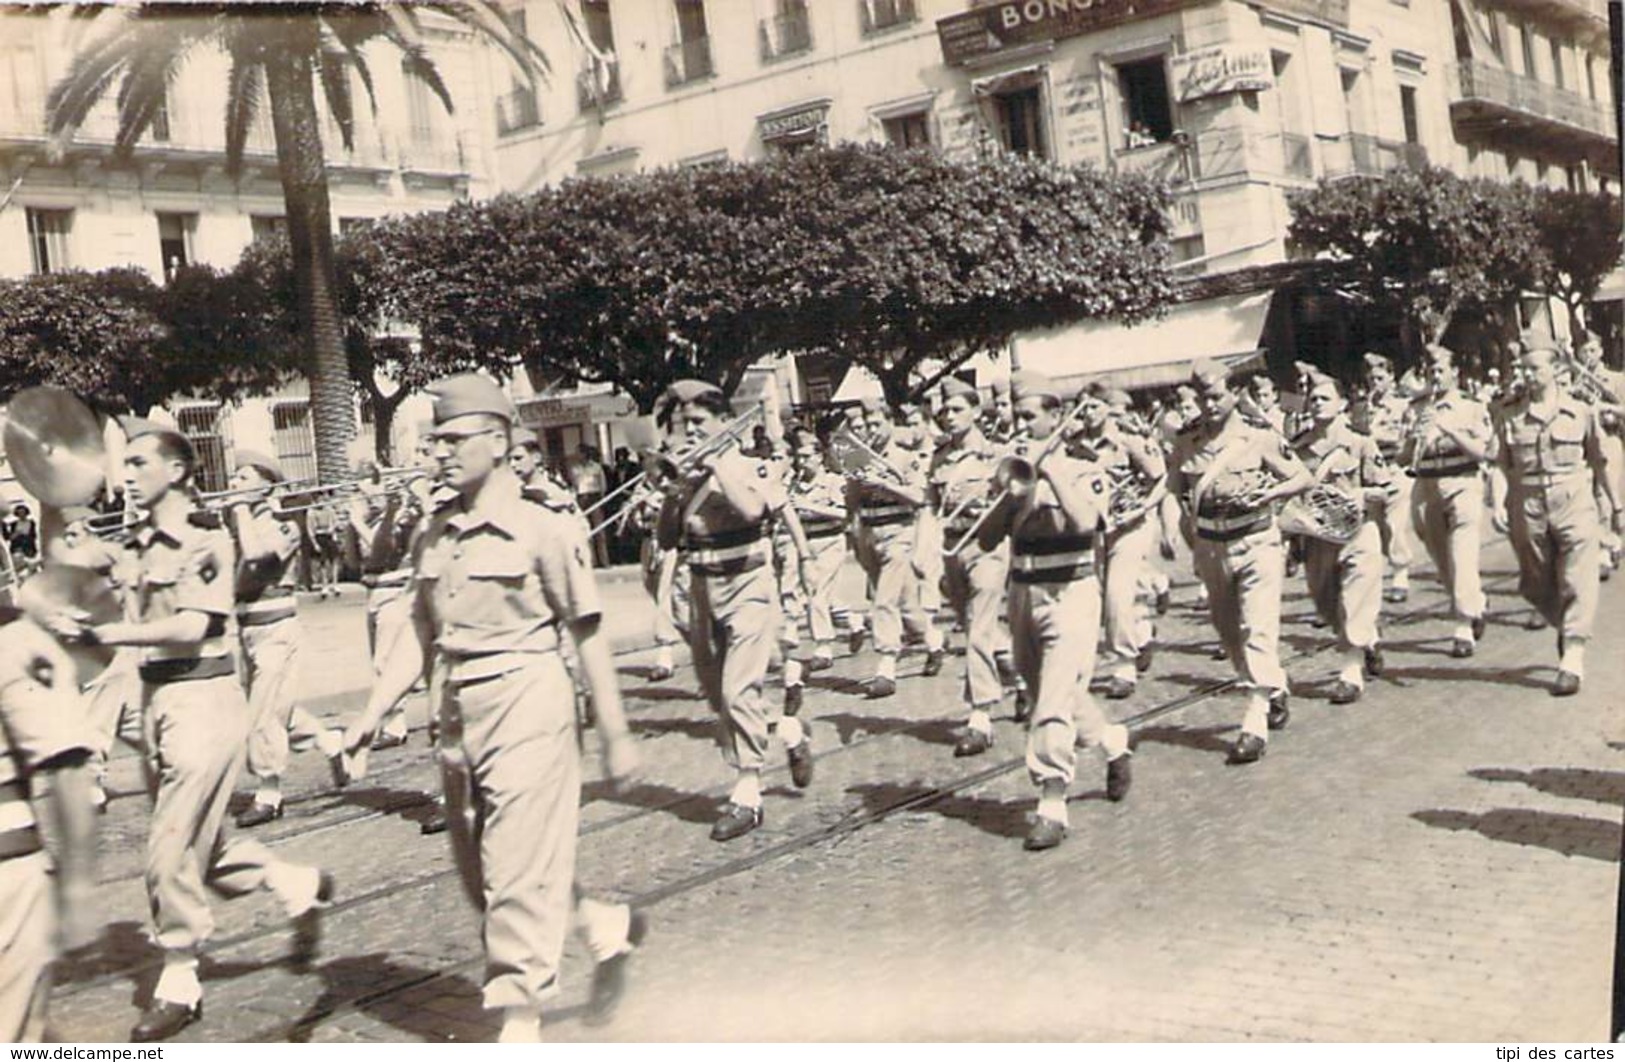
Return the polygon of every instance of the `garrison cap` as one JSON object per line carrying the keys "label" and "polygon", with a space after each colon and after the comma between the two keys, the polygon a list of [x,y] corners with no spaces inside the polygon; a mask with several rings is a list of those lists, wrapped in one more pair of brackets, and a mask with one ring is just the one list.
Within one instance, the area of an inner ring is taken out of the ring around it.
{"label": "garrison cap", "polygon": [[1559,345],[1555,339],[1546,336],[1533,330],[1528,330],[1520,335],[1520,342],[1525,352],[1532,352],[1538,350],[1545,350],[1555,353],[1559,352]]}
{"label": "garrison cap", "polygon": [[500,386],[488,377],[473,373],[464,373],[440,379],[429,385],[428,391],[434,398],[433,419],[436,426],[458,417],[477,414],[486,414],[501,418],[511,426],[518,419],[512,402]]}
{"label": "garrison cap", "polygon": [[1017,401],[1030,397],[1047,395],[1058,399],[1062,397],[1062,391],[1050,377],[1032,370],[1022,370],[1011,374],[1011,391],[1013,399]]}
{"label": "garrison cap", "polygon": [[1212,390],[1228,387],[1229,371],[1217,361],[1205,360],[1194,364],[1191,374],[1191,381],[1198,390]]}
{"label": "garrison cap", "polygon": [[860,401],[860,407],[864,413],[883,412],[889,412],[889,407],[884,395],[874,394],[863,397]]}
{"label": "garrison cap", "polygon": [[1374,352],[1366,352],[1363,356],[1363,360],[1365,365],[1368,370],[1375,370],[1385,368],[1392,372],[1392,364],[1389,358]]}
{"label": "garrison cap", "polygon": [[940,388],[941,399],[945,401],[950,398],[957,397],[962,397],[975,405],[979,405],[981,400],[980,392],[972,385],[956,377],[947,377],[942,382]]}
{"label": "garrison cap", "polygon": [[540,442],[533,430],[523,427],[515,427],[511,433],[511,442],[514,446],[528,448],[540,452]]}
{"label": "garrison cap", "polygon": [[131,415],[125,415],[117,418],[128,440],[132,442],[142,437],[151,436],[167,437],[171,444],[176,446],[188,455],[189,461],[196,462],[196,451],[190,440],[176,428],[144,418]]}
{"label": "garrison cap", "polygon": [[1197,394],[1196,390],[1187,384],[1181,384],[1175,389],[1175,393],[1178,398],[1183,401],[1194,400]]}
{"label": "garrison cap", "polygon": [[1318,367],[1307,362],[1299,360],[1294,362],[1294,370],[1298,378],[1312,378],[1320,371]]}
{"label": "garrison cap", "polygon": [[667,401],[686,404],[708,393],[722,394],[721,388],[709,382],[696,379],[682,379],[671,384],[663,396]]}
{"label": "garrison cap", "polygon": [[248,467],[255,468],[274,483],[286,482],[286,476],[279,462],[273,457],[262,452],[249,449],[237,449],[235,456],[235,465],[237,469]]}
{"label": "garrison cap", "polygon": [[1455,352],[1440,344],[1429,344],[1425,349],[1427,359],[1434,364],[1444,364],[1453,366],[1455,362]]}
{"label": "garrison cap", "polygon": [[1340,396],[1342,388],[1334,377],[1315,367],[1311,367],[1309,372],[1304,375],[1309,392],[1329,384]]}
{"label": "garrison cap", "polygon": [[1102,396],[1103,401],[1114,410],[1127,410],[1132,404],[1132,400],[1128,392],[1120,388],[1110,388],[1105,390]]}

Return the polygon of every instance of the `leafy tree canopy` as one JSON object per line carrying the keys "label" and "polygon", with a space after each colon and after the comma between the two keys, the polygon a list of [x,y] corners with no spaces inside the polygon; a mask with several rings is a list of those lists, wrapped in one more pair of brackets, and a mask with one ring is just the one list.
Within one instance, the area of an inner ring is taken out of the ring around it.
{"label": "leafy tree canopy", "polygon": [[1543,278],[1545,290],[1562,298],[1573,309],[1592,298],[1603,280],[1620,262],[1622,250],[1622,215],[1620,198],[1601,192],[1579,193],[1562,190],[1540,189],[1533,196],[1533,222],[1545,257]]}

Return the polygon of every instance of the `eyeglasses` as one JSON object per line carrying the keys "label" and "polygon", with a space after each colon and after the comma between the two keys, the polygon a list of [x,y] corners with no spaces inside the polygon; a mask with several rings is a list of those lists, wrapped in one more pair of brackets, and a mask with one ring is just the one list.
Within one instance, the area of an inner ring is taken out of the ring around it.
{"label": "eyeglasses", "polygon": [[444,446],[451,449],[455,449],[467,440],[483,435],[494,434],[494,429],[488,428],[462,432],[434,432],[425,436],[425,442],[431,447]]}

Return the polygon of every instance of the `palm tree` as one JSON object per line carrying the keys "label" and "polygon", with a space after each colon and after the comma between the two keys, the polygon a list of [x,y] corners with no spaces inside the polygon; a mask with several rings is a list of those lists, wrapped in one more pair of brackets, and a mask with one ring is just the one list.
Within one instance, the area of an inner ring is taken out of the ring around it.
{"label": "palm tree", "polygon": [[330,204],[315,85],[320,78],[324,97],[346,148],[353,147],[355,117],[350,75],[357,74],[376,113],[372,77],[362,47],[371,41],[387,41],[401,50],[403,71],[423,82],[451,113],[452,99],[428,51],[419,12],[438,11],[498,45],[532,81],[550,71],[541,49],[505,21],[496,4],[475,0],[412,3],[338,2],[303,4],[235,1],[227,3],[143,3],[136,6],[101,5],[79,10],[97,21],[91,36],[47,99],[48,128],[53,136],[70,136],[116,82],[118,118],[114,155],[127,157],[163,108],[167,86],[194,50],[208,45],[220,49],[230,62],[225,91],[225,140],[229,173],[239,174],[247,138],[264,99],[269,101],[298,295],[320,478],[329,483],[346,475],[346,450],[355,428],[342,325],[338,311]]}

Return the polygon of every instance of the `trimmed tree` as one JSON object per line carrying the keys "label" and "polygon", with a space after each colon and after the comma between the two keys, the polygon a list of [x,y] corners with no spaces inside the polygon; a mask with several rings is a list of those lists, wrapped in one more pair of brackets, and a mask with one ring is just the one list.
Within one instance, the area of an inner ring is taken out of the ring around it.
{"label": "trimmed tree", "polygon": [[1579,193],[1563,190],[1539,189],[1533,196],[1533,222],[1544,256],[1543,288],[1564,301],[1570,316],[1571,332],[1586,327],[1583,310],[1595,295],[1603,279],[1620,264],[1622,249],[1622,219],[1621,200],[1603,192]]}

